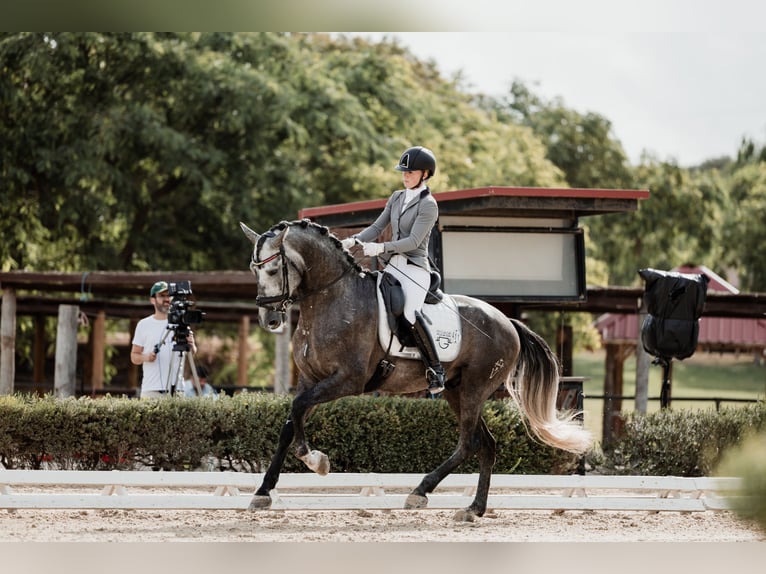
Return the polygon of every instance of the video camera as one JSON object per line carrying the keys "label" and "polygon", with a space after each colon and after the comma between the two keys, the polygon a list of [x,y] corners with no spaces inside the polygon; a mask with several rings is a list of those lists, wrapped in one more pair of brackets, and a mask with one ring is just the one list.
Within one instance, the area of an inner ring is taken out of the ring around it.
{"label": "video camera", "polygon": [[202,311],[191,309],[196,303],[187,299],[192,294],[192,290],[190,281],[180,281],[180,282],[168,284],[168,294],[173,298],[168,312],[168,329],[174,330],[174,342],[173,351],[186,352],[191,350],[186,338],[189,336],[189,326],[202,323],[205,315]]}

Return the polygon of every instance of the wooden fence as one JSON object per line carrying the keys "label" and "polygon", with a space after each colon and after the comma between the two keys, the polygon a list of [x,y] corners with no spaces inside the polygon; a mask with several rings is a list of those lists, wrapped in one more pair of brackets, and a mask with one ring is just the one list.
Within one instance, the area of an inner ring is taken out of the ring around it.
{"label": "wooden fence", "polygon": [[[260,485],[263,474],[223,472],[83,471],[0,470],[0,509],[185,509],[246,510],[255,489]],[[537,475],[493,475],[488,505],[491,509],[565,511],[569,510],[666,511],[692,512],[728,509],[727,494],[735,491],[740,481],[734,478],[701,478],[625,476]],[[407,495],[422,480],[422,474],[332,473],[324,477],[311,473],[288,473],[281,476],[278,486],[271,494],[273,510],[307,510],[402,509]],[[454,474],[447,477],[429,497],[428,509],[455,509],[467,507],[472,501],[478,477],[474,474]]]}

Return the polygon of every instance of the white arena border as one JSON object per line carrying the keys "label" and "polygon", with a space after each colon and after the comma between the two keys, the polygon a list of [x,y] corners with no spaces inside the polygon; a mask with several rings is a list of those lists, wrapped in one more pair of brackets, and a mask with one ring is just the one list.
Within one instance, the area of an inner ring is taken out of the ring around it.
{"label": "white arena border", "polygon": [[[263,479],[263,474],[230,472],[77,471],[55,470],[0,470],[0,509],[95,509],[246,510],[254,492]],[[728,510],[726,496],[735,492],[741,482],[738,478],[578,475],[514,475],[494,474],[487,505],[489,509],[568,511],[573,510],[638,511],[658,512],[663,511],[691,512]],[[307,473],[282,473],[277,488],[271,492],[273,510],[386,510],[403,509],[407,495],[422,480],[423,474],[333,473],[323,476]],[[478,474],[451,474],[429,496],[428,509],[456,509],[468,507],[474,498]]]}

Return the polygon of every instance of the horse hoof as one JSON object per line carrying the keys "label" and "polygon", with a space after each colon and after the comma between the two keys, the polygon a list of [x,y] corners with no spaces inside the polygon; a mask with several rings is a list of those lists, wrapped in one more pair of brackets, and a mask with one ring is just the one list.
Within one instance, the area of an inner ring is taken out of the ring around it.
{"label": "horse hoof", "polygon": [[469,509],[463,509],[456,511],[452,519],[457,522],[470,523],[474,522],[476,519],[476,514]]}
{"label": "horse hoof", "polygon": [[411,493],[405,501],[404,509],[419,509],[426,508],[428,504],[428,498],[419,494]]}
{"label": "horse hoof", "polygon": [[330,466],[329,457],[320,451],[316,450],[311,450],[309,453],[301,458],[308,468],[312,470],[321,476],[327,475],[330,471]]}
{"label": "horse hoof", "polygon": [[271,497],[266,495],[254,495],[247,509],[252,511],[256,510],[267,509],[271,507]]}
{"label": "horse hoof", "polygon": [[323,453],[320,452],[319,460],[315,469],[315,472],[321,476],[327,475],[330,471],[330,466],[329,457]]}

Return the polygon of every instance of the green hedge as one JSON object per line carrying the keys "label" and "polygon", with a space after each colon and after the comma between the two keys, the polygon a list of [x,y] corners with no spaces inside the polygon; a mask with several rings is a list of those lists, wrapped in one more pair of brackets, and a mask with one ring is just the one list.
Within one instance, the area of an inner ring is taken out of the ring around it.
{"label": "green hedge", "polygon": [[610,471],[620,474],[638,475],[687,476],[691,477],[712,475],[728,449],[742,442],[745,436],[766,428],[766,403],[761,402],[750,405],[737,407],[726,407],[719,410],[663,410],[647,415],[633,413],[626,418],[621,438],[615,443],[613,451],[607,453],[605,467]]}
{"label": "green hedge", "polygon": [[[100,470],[150,467],[171,470],[193,470],[212,463],[220,470],[264,471],[276,447],[279,433],[288,415],[292,398],[263,393],[247,393],[215,400],[195,397],[145,401],[109,397],[70,399],[17,395],[0,397],[0,461],[7,468],[49,468]],[[332,472],[361,472],[424,473],[434,469],[454,451],[458,436],[456,420],[445,401],[363,396],[346,398],[317,407],[306,425],[309,444],[329,455]],[[509,401],[487,401],[483,414],[498,445],[495,472],[529,474],[572,473],[578,463],[575,456],[543,445],[528,436],[515,406]],[[289,455],[283,468],[287,472],[306,472],[304,464]],[[475,456],[460,467],[457,472],[478,472]]]}

